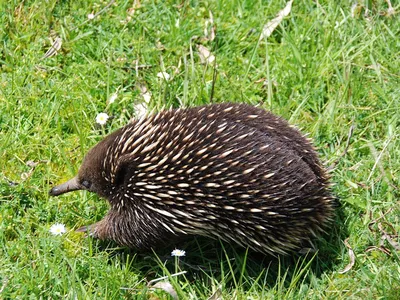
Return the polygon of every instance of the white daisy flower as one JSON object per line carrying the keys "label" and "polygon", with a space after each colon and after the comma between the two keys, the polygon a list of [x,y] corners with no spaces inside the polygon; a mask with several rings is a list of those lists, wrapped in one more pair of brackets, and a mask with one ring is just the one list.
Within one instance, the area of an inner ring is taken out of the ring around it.
{"label": "white daisy flower", "polygon": [[50,230],[49,230],[51,234],[56,235],[61,235],[65,233],[66,231],[65,225],[60,223],[55,223],[57,224],[53,224],[50,228]]}
{"label": "white daisy flower", "polygon": [[170,75],[166,72],[159,72],[158,74],[157,72],[157,77],[162,78],[160,79],[165,79],[167,81],[171,80],[170,79]]}
{"label": "white daisy flower", "polygon": [[91,13],[87,15],[87,18],[90,20],[94,19],[95,15],[92,13]]}
{"label": "white daisy flower", "polygon": [[179,257],[187,255],[185,254],[187,253],[183,250],[178,249],[174,249],[171,253],[171,256],[175,256]]}
{"label": "white daisy flower", "polygon": [[109,117],[107,113],[99,113],[96,117],[96,123],[101,124],[99,125],[104,125],[107,121]]}

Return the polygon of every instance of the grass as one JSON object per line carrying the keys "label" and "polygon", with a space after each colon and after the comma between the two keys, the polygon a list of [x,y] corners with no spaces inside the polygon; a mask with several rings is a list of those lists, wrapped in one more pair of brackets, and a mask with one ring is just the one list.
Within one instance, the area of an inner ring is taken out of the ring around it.
{"label": "grass", "polygon": [[[310,298],[397,299],[400,292],[400,252],[382,237],[386,231],[398,246],[400,226],[400,138],[400,38],[400,23],[398,15],[390,16],[383,14],[388,8],[386,1],[357,1],[354,18],[350,1],[295,1],[290,14],[267,40],[258,41],[263,26],[285,6],[285,1],[145,1],[138,8],[130,1],[117,1],[95,19],[88,21],[88,14],[97,12],[107,5],[108,1],[9,1],[0,3],[0,68],[0,165],[0,299],[50,298],[107,299],[165,299],[169,294],[150,290],[146,285],[147,281],[184,269],[189,273],[168,279],[182,299],[206,299],[212,295],[230,299]],[[178,263],[169,256],[171,249],[159,249],[154,253],[138,253],[84,238],[71,229],[102,219],[108,205],[91,194],[79,192],[51,199],[47,192],[51,186],[73,176],[87,150],[106,134],[125,124],[138,113],[138,104],[143,103],[142,86],[152,93],[147,110],[229,101],[259,104],[299,126],[313,138],[326,165],[339,161],[333,172],[334,192],[342,204],[335,223],[318,244],[319,251],[316,255],[270,258],[207,240],[195,239],[179,246],[188,252]],[[61,36],[63,43],[58,55],[42,59],[51,44],[50,37]],[[348,273],[338,274],[350,261],[343,240],[348,237],[356,258],[355,265]],[[213,42],[204,38],[205,23],[212,11],[217,37]],[[202,64],[198,52],[200,43],[216,55],[216,63]],[[70,232],[62,236],[50,236],[49,227],[56,222],[65,223]],[[105,126],[98,126],[94,121],[99,112],[106,112],[112,117]],[[346,155],[342,156],[352,125],[354,129]],[[161,71],[172,76],[168,82],[156,76]],[[118,95],[114,104],[106,103],[114,92]],[[28,161],[38,163],[34,168]]]}

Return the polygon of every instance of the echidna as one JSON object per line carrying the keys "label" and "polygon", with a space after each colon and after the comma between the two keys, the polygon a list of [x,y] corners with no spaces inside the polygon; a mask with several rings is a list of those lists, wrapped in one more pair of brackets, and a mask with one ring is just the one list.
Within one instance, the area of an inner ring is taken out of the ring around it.
{"label": "echidna", "polygon": [[77,176],[67,182],[52,188],[50,194],[55,196],[75,190],[89,190],[108,200],[111,207],[107,215],[98,223],[84,227],[80,231],[88,230],[93,237],[112,240],[122,245],[138,249],[149,249],[166,242],[189,235],[198,235],[217,238],[251,248],[259,252],[285,254],[297,248],[306,240],[320,232],[333,215],[335,203],[329,189],[328,178],[310,141],[284,120],[260,108],[242,104],[225,103],[185,109],[170,110],[143,117],[112,133],[92,148],[86,156]]}

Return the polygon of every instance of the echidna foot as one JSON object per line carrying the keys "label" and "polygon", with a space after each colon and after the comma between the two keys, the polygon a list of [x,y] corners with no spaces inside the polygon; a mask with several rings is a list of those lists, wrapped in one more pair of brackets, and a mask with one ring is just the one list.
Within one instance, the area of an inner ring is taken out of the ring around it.
{"label": "echidna foot", "polygon": [[98,224],[99,223],[96,223],[94,224],[83,226],[75,230],[75,232],[81,232],[85,233],[85,237],[89,237],[98,238],[98,236],[96,228]]}

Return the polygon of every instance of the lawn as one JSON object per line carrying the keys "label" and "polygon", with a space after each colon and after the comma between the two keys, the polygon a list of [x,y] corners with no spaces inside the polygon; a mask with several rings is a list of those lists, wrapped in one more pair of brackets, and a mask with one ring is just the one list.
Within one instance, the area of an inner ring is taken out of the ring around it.
{"label": "lawn", "polygon": [[[130,1],[12,1],[0,3],[0,166],[0,299],[166,299],[176,292],[180,299],[399,299],[400,291],[400,23],[398,1],[370,0],[346,1],[298,0],[269,37],[263,29],[286,5],[287,1],[158,1],[154,0]],[[340,204],[335,222],[315,244],[317,253],[298,253],[285,257],[268,257],[215,241],[193,238],[172,247],[141,253],[85,237],[73,229],[101,220],[108,208],[107,203],[91,193],[77,192],[51,198],[47,193],[51,187],[74,176],[85,153],[104,136],[146,112],[178,107],[186,107],[227,101],[241,102],[260,106],[288,120],[312,138],[325,165],[331,168],[333,190]],[[67,233],[54,236],[49,229],[56,223],[65,224]],[[154,280],[166,276],[164,285],[170,284],[170,292],[154,288]],[[95,122],[99,112],[110,116],[103,126]],[[183,257],[172,257],[171,252],[175,246],[187,252]],[[181,271],[187,273],[170,276]]]}

